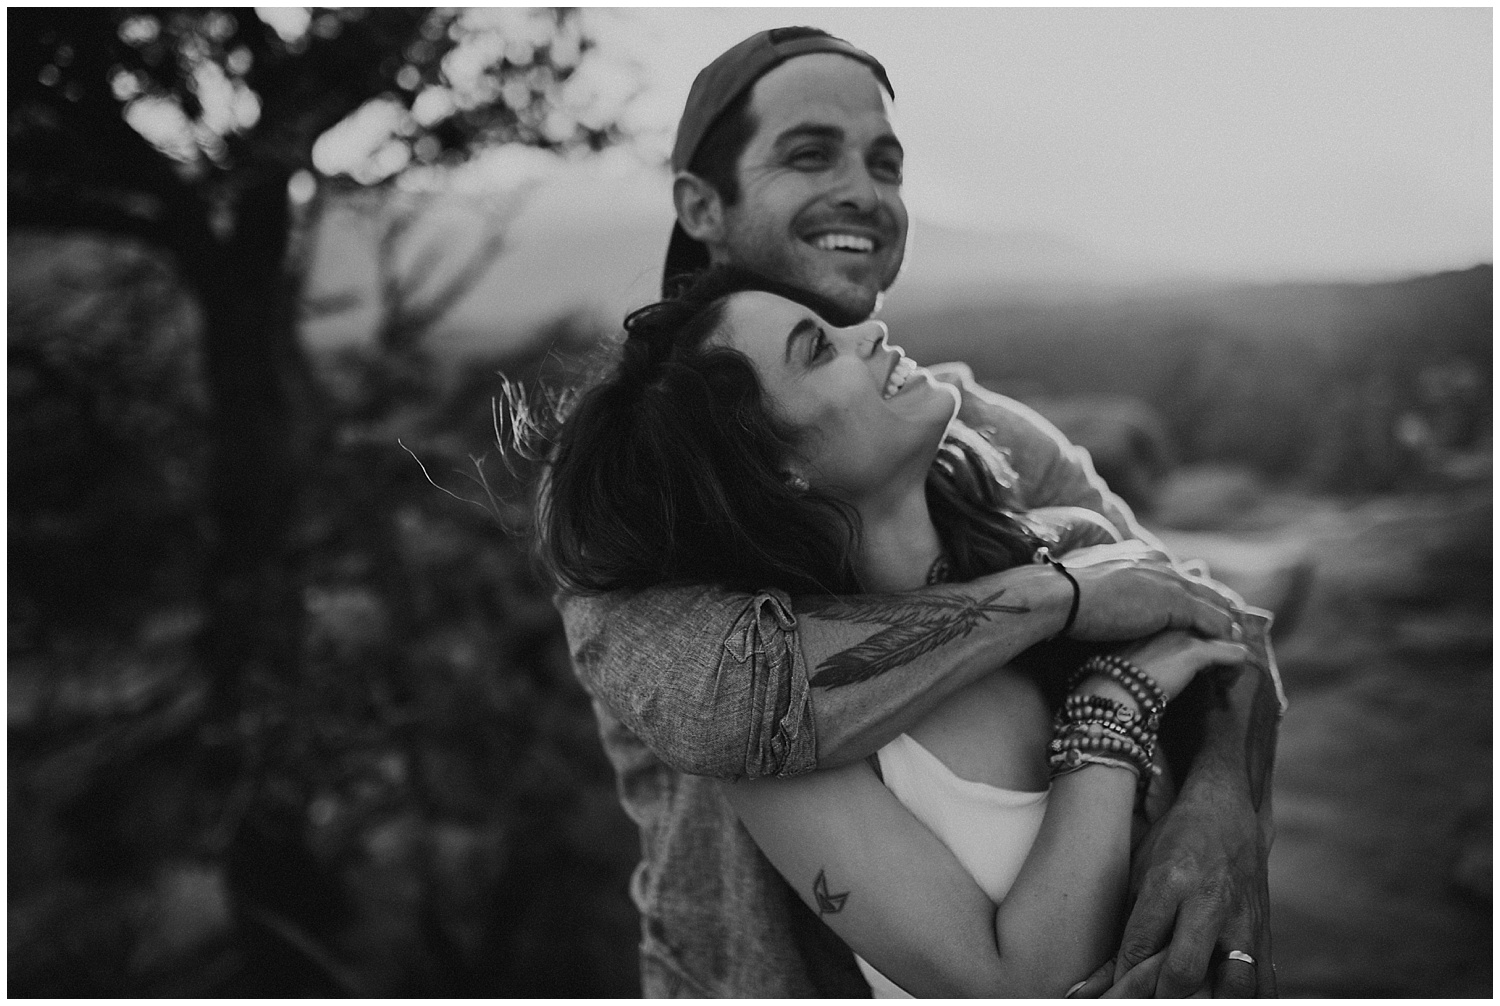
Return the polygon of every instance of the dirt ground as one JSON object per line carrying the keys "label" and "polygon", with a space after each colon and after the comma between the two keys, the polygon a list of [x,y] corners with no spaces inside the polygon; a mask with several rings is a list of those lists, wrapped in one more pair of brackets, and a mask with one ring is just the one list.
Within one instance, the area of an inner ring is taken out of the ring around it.
{"label": "dirt ground", "polygon": [[1487,481],[1418,496],[1383,497],[1356,503],[1284,498],[1258,506],[1226,530],[1166,535],[1179,553],[1201,555],[1252,600],[1295,594],[1277,653],[1291,705],[1281,729],[1273,794],[1277,835],[1271,857],[1273,930],[1282,996],[1488,997],[1492,994],[1491,791],[1492,684],[1491,497]]}

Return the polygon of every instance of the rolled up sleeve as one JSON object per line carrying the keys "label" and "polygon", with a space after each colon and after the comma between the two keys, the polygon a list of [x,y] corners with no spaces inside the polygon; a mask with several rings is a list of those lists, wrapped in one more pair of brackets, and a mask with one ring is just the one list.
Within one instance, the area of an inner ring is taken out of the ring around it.
{"label": "rolled up sleeve", "polygon": [[661,760],[685,773],[728,779],[798,774],[816,767],[816,739],[807,674],[789,598],[781,592],[737,593],[704,587],[665,587],[588,597],[565,595],[558,596],[575,670],[587,691],[603,704]]}

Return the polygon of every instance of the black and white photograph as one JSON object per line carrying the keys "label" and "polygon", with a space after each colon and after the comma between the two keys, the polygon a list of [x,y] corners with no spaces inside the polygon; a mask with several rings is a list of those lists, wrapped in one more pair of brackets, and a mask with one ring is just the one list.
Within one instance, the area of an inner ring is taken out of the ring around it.
{"label": "black and white photograph", "polygon": [[1490,998],[1493,993],[1493,11],[1491,7],[847,7],[15,8],[8,9],[8,962],[4,992],[18,998]]}

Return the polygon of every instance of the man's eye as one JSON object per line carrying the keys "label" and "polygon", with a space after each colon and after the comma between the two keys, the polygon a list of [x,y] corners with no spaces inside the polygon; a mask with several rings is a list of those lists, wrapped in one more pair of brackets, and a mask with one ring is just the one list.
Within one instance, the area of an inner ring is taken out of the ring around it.
{"label": "man's eye", "polygon": [[871,163],[870,170],[872,176],[882,181],[898,184],[902,182],[903,166],[901,161],[890,158],[880,158]]}
{"label": "man's eye", "polygon": [[803,148],[792,153],[789,158],[789,162],[793,167],[801,169],[817,169],[825,166],[830,162],[827,152],[819,148]]}

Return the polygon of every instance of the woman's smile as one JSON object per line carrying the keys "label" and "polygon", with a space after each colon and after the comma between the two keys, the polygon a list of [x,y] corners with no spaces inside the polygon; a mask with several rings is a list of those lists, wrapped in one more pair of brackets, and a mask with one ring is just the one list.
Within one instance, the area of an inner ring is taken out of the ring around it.
{"label": "woman's smile", "polygon": [[897,357],[885,384],[882,395],[887,400],[901,392],[912,377],[923,370],[897,347],[896,351]]}

